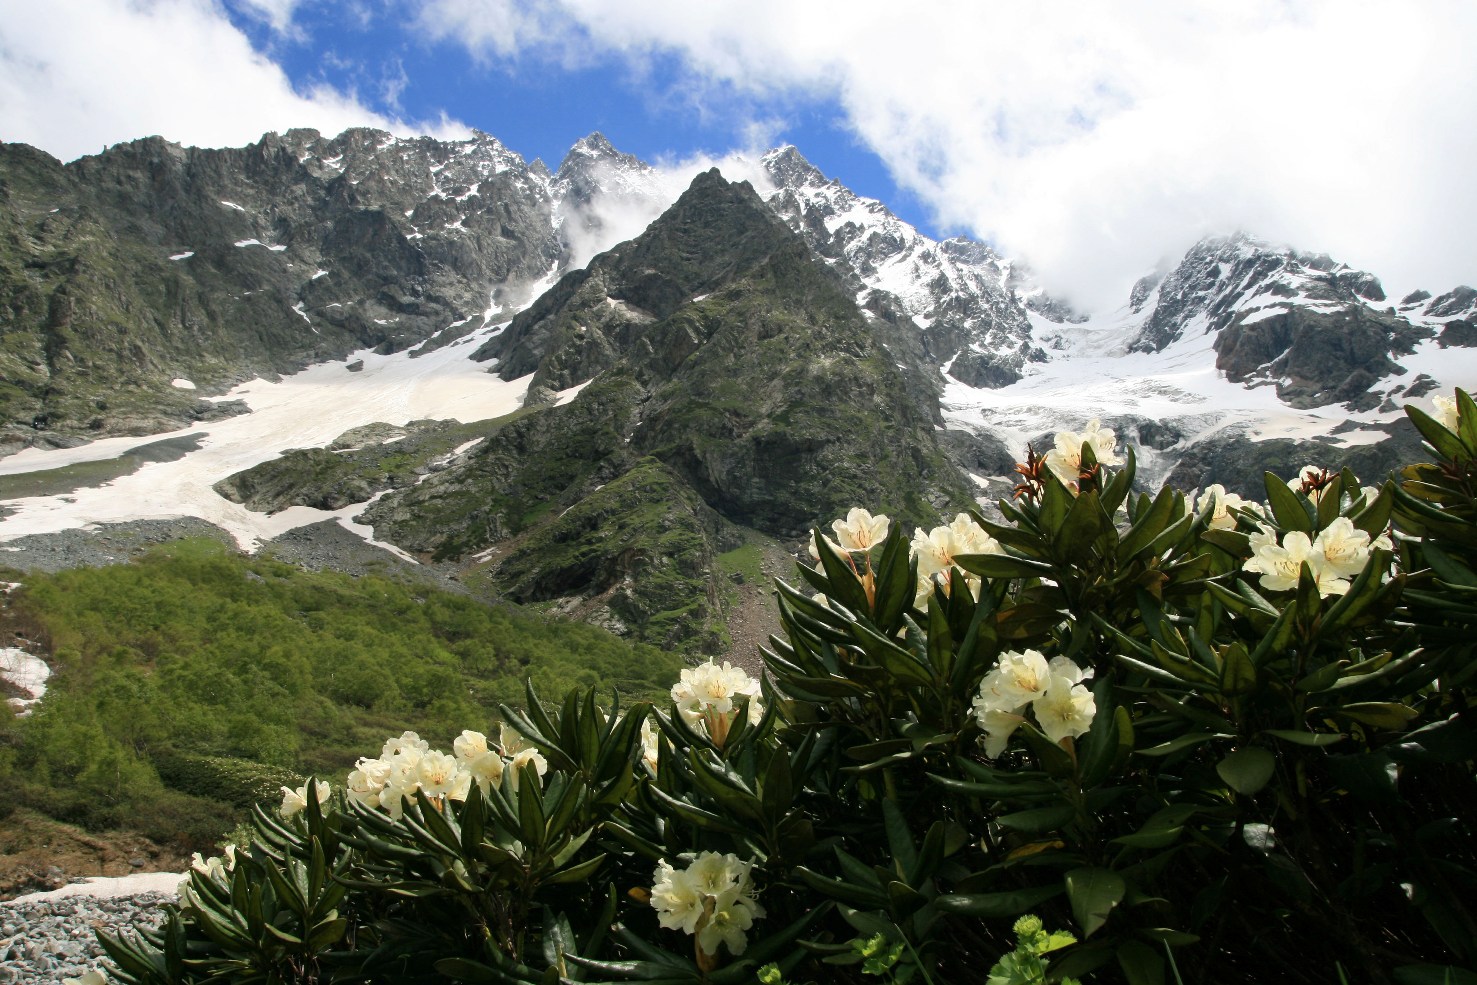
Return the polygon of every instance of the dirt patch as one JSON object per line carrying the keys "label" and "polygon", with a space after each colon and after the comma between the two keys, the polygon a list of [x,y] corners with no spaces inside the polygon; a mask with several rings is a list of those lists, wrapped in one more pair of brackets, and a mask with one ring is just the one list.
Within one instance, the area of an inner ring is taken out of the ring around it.
{"label": "dirt patch", "polygon": [[734,599],[727,617],[727,627],[731,642],[728,651],[716,657],[720,662],[726,660],[756,676],[763,670],[763,662],[760,647],[768,646],[770,636],[782,634],[773,581],[778,577],[793,585],[799,580],[795,572],[795,559],[780,542],[765,539],[762,543],[763,555],[760,568],[764,577],[762,583],[746,582],[734,586]]}
{"label": "dirt patch", "polygon": [[0,822],[0,900],[12,899],[20,895],[52,889],[89,876],[119,876],[152,871],[182,871],[189,867],[189,857],[130,832],[89,832],[75,826],[61,823],[25,808],[18,808]]}

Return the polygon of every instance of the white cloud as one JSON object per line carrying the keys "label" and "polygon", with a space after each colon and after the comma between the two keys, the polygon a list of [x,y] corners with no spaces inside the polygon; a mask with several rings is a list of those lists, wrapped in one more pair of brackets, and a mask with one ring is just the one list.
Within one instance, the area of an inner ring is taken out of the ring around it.
{"label": "white cloud", "polygon": [[748,149],[719,156],[702,153],[680,158],[660,159],[652,162],[653,172],[634,177],[609,164],[598,165],[596,181],[607,190],[582,207],[569,207],[561,231],[570,248],[570,269],[582,267],[594,256],[638,235],[689,187],[698,174],[715,167],[730,181],[748,181],[762,197],[775,190],[760,162],[766,144],[750,144]]}
{"label": "white cloud", "polygon": [[750,96],[760,116],[767,102],[802,97],[835,101],[855,134],[948,226],[967,231],[1029,261],[1044,279],[1095,309],[1120,303],[1132,278],[1207,233],[1241,230],[1335,256],[1379,274],[1393,291],[1477,281],[1477,202],[1467,175],[1477,147],[1477,64],[1464,49],[1477,28],[1477,5],[1450,0],[1398,5],[1352,0],[1244,0],[1239,4],[1057,2],[993,5],[964,0],[906,7],[890,0],[795,4],[787,0],[693,3],[689,0],[424,0],[419,25],[434,37],[458,41],[486,60],[550,58],[567,64],[614,56],[639,68],[655,55],[676,56],[689,68],[686,88],[718,87]]}
{"label": "white cloud", "polygon": [[[333,135],[350,126],[370,125],[401,132],[429,131],[462,135],[467,128],[445,119],[429,124],[406,124],[370,110],[355,95],[324,86],[298,93],[278,66],[256,51],[212,0],[0,0],[0,119],[4,119],[4,139],[33,144],[64,160],[99,151],[107,144],[153,135],[196,146],[239,146],[255,141],[265,132],[307,126]],[[261,11],[278,12],[289,26],[294,4],[280,0],[259,0]]]}
{"label": "white cloud", "polygon": [[266,23],[276,33],[284,35],[292,33],[293,19],[298,7],[302,5],[302,0],[231,0],[237,7],[244,10],[250,15]]}

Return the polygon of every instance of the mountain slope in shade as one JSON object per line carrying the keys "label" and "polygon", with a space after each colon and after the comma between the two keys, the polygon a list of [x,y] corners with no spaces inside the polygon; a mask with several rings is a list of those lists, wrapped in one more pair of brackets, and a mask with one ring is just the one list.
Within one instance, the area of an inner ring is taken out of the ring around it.
{"label": "mountain slope in shade", "polygon": [[649,639],[671,642],[714,620],[722,593],[712,559],[739,541],[742,527],[790,539],[862,502],[910,523],[932,523],[942,512],[967,506],[973,492],[940,443],[939,386],[893,353],[887,340],[895,327],[857,306],[851,286],[781,223],[747,184],[730,184],[716,170],[697,176],[688,191],[644,232],[568,275],[478,350],[508,380],[531,378],[525,415],[414,488],[389,493],[366,512],[379,538],[445,559],[485,557],[484,577],[515,601],[547,603]]}

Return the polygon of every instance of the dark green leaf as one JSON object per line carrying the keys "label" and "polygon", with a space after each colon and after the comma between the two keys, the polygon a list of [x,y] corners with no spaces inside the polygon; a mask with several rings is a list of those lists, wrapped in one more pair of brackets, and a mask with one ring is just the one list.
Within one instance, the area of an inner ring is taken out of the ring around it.
{"label": "dark green leaf", "polygon": [[1119,874],[1108,869],[1097,867],[1084,867],[1067,872],[1064,878],[1066,889],[1076,921],[1083,932],[1084,939],[1090,936],[1105,924],[1110,912],[1122,901],[1127,885]]}
{"label": "dark green leaf", "polygon": [[1247,796],[1253,795],[1263,788],[1273,775],[1276,761],[1272,753],[1266,749],[1258,746],[1247,746],[1236,750],[1225,757],[1216,767],[1217,772],[1224,781],[1236,791]]}

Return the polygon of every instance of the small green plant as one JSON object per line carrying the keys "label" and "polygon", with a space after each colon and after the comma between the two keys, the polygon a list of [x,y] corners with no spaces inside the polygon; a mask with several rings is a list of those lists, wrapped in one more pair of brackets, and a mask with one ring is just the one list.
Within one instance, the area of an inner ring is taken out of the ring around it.
{"label": "small green plant", "polygon": [[[1076,937],[1064,931],[1047,932],[1041,920],[1033,915],[1026,915],[1016,921],[1013,930],[1017,938],[1017,949],[1004,955],[990,970],[986,985],[1044,985],[1047,981],[1048,962],[1043,959],[1045,955],[1076,943]],[[1061,985],[1081,985],[1075,978],[1061,978]]]}

